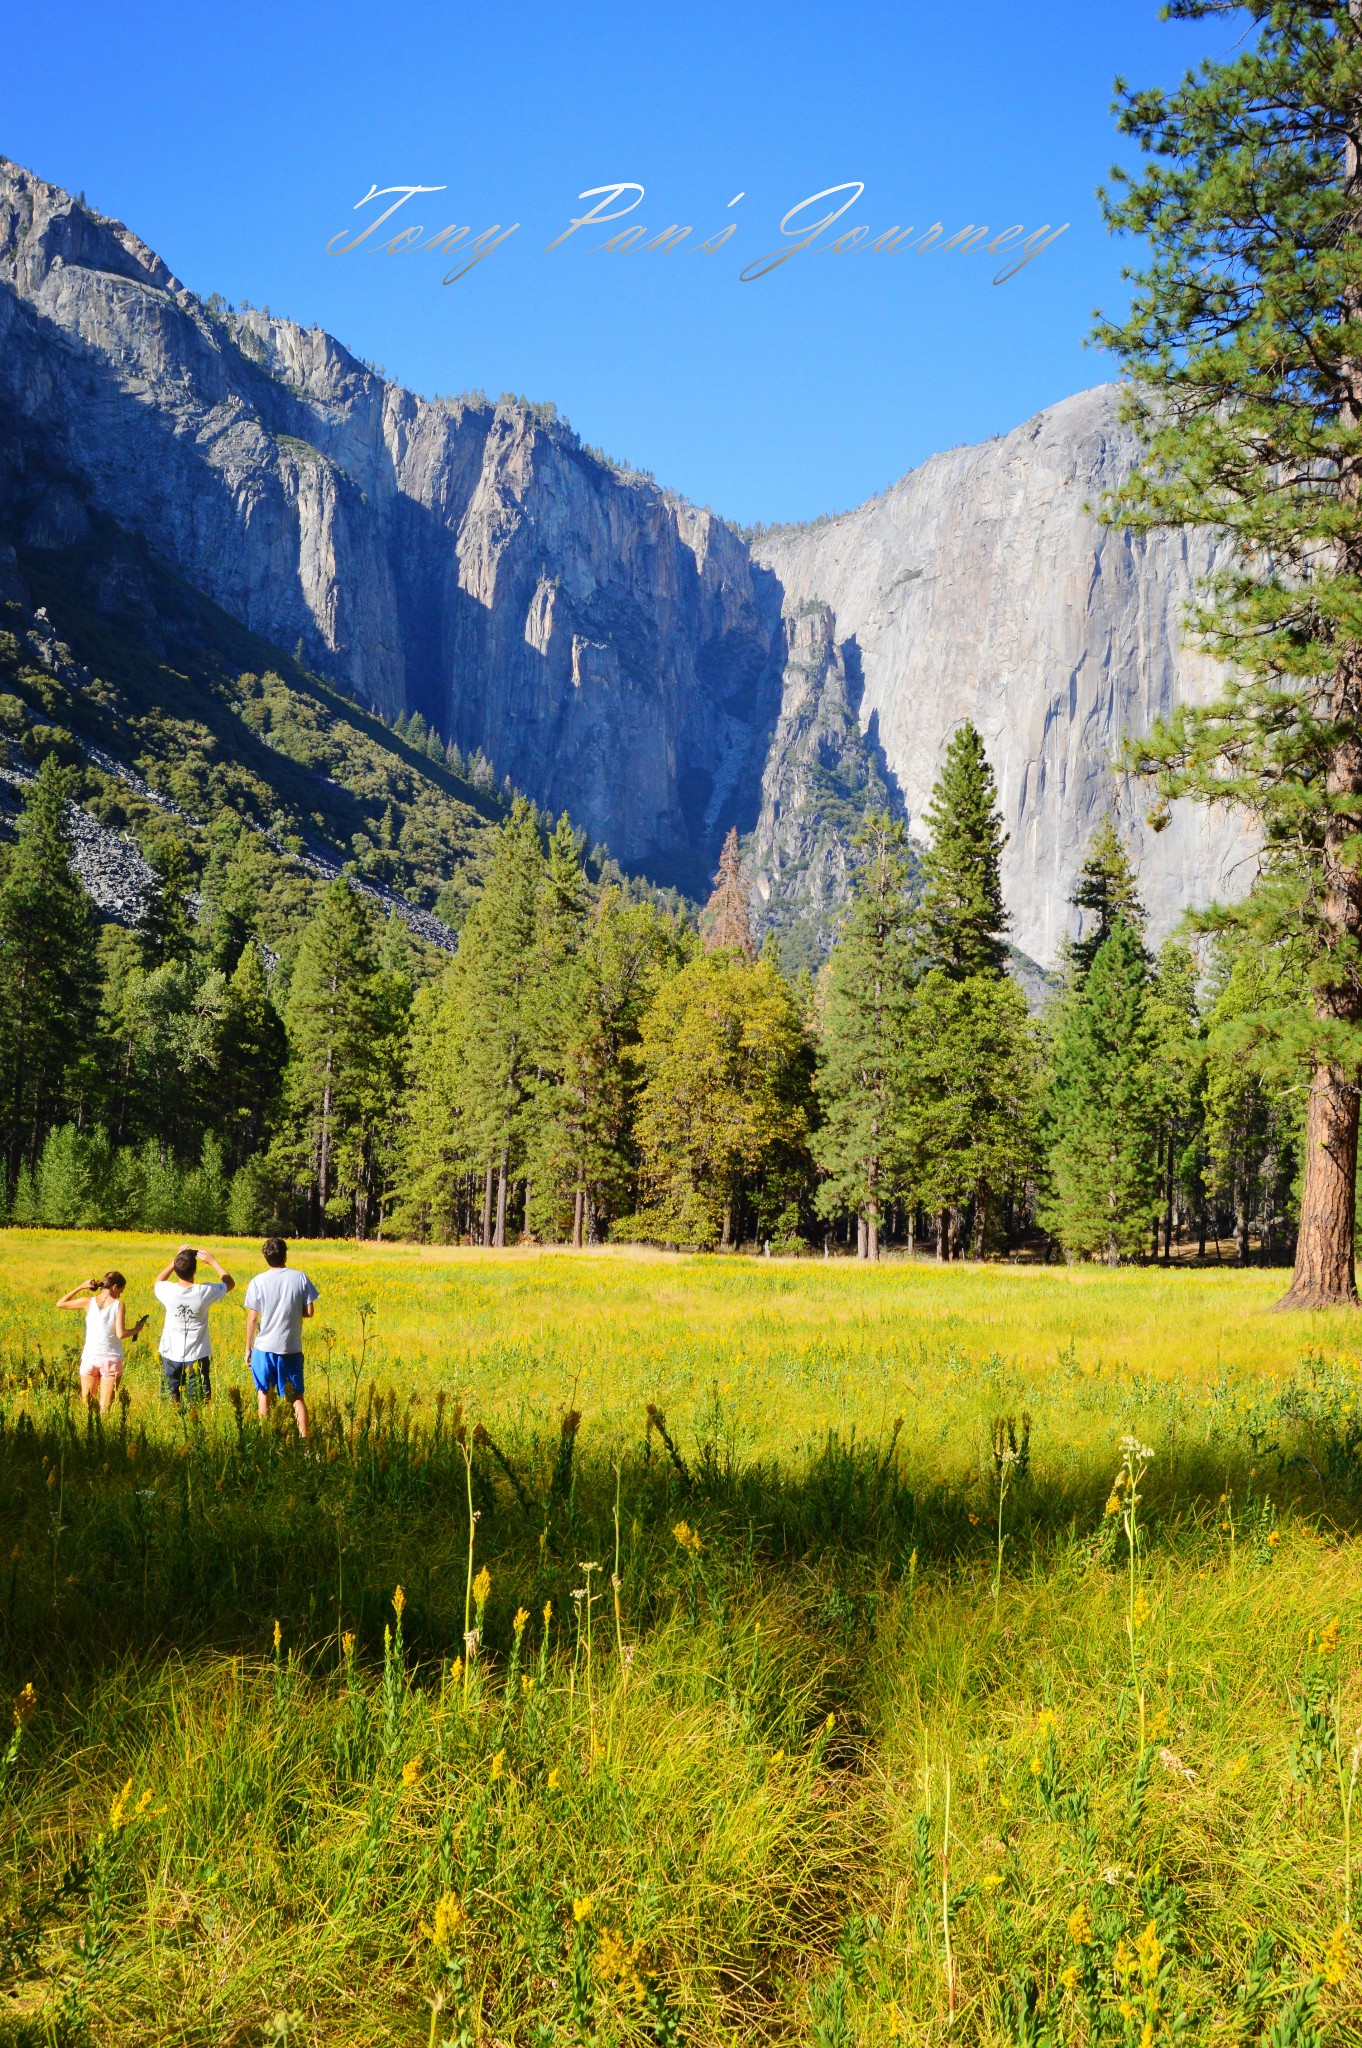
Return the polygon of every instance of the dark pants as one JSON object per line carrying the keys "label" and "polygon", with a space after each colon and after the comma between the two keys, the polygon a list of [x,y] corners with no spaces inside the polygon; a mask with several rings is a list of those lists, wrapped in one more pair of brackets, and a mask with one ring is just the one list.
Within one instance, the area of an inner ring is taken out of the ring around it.
{"label": "dark pants", "polygon": [[165,1394],[178,1406],[183,1396],[193,1404],[211,1399],[210,1359],[206,1357],[195,1361],[177,1361],[161,1356]]}

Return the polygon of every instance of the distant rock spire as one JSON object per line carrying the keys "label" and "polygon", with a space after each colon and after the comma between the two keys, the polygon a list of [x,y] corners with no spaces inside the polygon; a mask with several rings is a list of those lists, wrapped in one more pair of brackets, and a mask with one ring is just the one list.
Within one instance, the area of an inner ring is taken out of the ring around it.
{"label": "distant rock spire", "polygon": [[714,889],[703,914],[702,926],[707,950],[734,949],[750,960],[756,958],[756,949],[751,929],[746,883],[742,874],[737,828],[731,826],[723,845]]}

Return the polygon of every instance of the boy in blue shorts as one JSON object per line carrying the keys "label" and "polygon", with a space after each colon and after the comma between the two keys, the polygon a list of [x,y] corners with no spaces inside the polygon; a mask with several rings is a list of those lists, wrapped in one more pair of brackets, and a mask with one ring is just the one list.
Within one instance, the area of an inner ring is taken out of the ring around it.
{"label": "boy in blue shorts", "polygon": [[318,1291],[304,1272],[287,1266],[287,1247],[284,1240],[271,1236],[262,1247],[267,1269],[250,1280],[245,1294],[246,1320],[245,1361],[252,1373],[258,1396],[258,1414],[265,1419],[275,1396],[290,1398],[300,1439],[308,1436],[308,1418],[304,1395],[304,1363],[302,1345],[302,1322],[313,1316]]}

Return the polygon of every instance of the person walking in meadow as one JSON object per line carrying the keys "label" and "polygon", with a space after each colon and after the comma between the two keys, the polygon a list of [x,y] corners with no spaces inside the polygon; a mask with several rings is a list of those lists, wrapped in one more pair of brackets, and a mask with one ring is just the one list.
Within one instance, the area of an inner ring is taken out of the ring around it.
{"label": "person walking in meadow", "polygon": [[[190,1374],[201,1386],[203,1400],[211,1399],[211,1343],[208,1321],[209,1310],[235,1288],[235,1281],[211,1253],[183,1245],[156,1277],[153,1293],[166,1312],[160,1347],[165,1391],[172,1402],[179,1407]],[[215,1282],[198,1281],[197,1269],[200,1259],[218,1274]]]}
{"label": "person walking in meadow", "polygon": [[267,1418],[274,1397],[290,1398],[300,1439],[308,1436],[308,1418],[304,1395],[304,1361],[302,1345],[302,1322],[312,1317],[319,1292],[304,1271],[287,1266],[287,1245],[281,1238],[266,1238],[262,1248],[267,1270],[252,1277],[245,1296],[246,1314],[245,1362],[251,1372],[257,1392],[259,1417]]}
{"label": "person walking in meadow", "polygon": [[69,1291],[55,1305],[60,1310],[84,1309],[86,1321],[85,1337],[79,1367],[80,1392],[89,1406],[97,1401],[101,1415],[108,1413],[123,1378],[126,1344],[138,1338],[148,1318],[143,1316],[132,1327],[127,1326],[124,1299],[125,1275],[111,1268],[100,1281],[93,1279]]}

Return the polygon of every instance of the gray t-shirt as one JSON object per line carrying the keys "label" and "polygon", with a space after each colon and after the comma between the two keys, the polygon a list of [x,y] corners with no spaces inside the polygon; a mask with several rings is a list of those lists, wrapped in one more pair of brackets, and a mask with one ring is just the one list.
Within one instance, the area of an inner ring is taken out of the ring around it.
{"label": "gray t-shirt", "polygon": [[318,1299],[318,1291],[302,1270],[285,1267],[268,1268],[251,1279],[245,1293],[245,1308],[255,1310],[260,1319],[253,1346],[260,1351],[286,1355],[302,1353],[302,1325],[305,1307]]}

